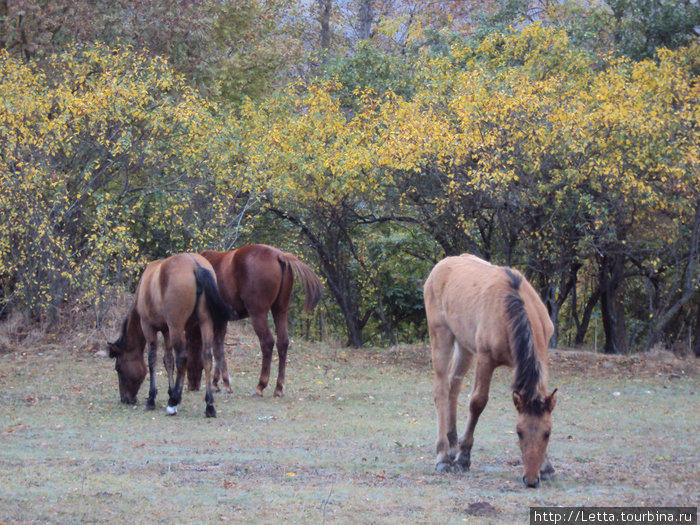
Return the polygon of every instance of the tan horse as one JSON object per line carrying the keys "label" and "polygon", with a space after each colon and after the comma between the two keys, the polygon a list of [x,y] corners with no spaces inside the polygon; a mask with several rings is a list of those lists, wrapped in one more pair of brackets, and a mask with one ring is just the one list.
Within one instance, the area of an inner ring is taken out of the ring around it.
{"label": "tan horse", "polygon": [[[523,482],[529,487],[538,487],[541,477],[550,476],[554,471],[546,457],[546,449],[552,425],[551,414],[556,404],[555,389],[550,396],[547,390],[547,349],[554,328],[546,309],[536,292],[518,271],[493,265],[472,255],[443,258],[432,270],[424,286],[424,296],[434,368],[434,396],[437,413],[437,458],[436,467],[438,471],[469,470],[474,430],[479,417],[487,403],[490,384],[494,368],[503,365],[515,367],[512,397],[517,411],[517,430],[524,468]],[[474,357],[476,357],[476,370],[469,408],[470,413],[464,435],[458,443],[456,425],[458,395]]]}
{"label": "tan horse", "polygon": [[[175,415],[181,400],[187,357],[185,333],[186,329],[196,325],[201,332],[203,343],[203,361],[206,374],[207,389],[205,397],[207,417],[215,417],[211,379],[213,339],[214,330],[228,322],[233,314],[219,294],[213,269],[210,263],[199,254],[187,253],[152,262],[146,268],[138,284],[133,305],[123,324],[119,340],[109,344],[109,356],[116,359],[115,368],[118,374],[121,402],[132,404],[137,403],[137,393],[146,376],[146,365],[144,359],[144,347],[148,344],[148,369],[150,373],[150,388],[146,408],[154,409],[157,392],[155,378],[155,366],[157,354],[157,333],[162,332],[165,344],[164,361],[168,376],[169,398],[166,414]],[[177,366],[177,378],[173,378],[175,362]]]}
{"label": "tan horse", "polygon": [[[264,244],[251,244],[228,252],[205,251],[201,254],[211,263],[215,271],[222,298],[233,308],[235,320],[250,317],[260,344],[262,359],[260,378],[253,394],[261,396],[269,381],[272,356],[275,339],[269,327],[268,314],[271,311],[276,331],[279,362],[277,379],[274,396],[283,396],[287,353],[289,343],[287,317],[295,275],[304,287],[306,295],[304,311],[311,311],[322,298],[322,283],[310,267],[293,255]],[[223,325],[215,330],[215,343],[214,350],[216,361],[214,387],[221,378],[227,391],[231,392],[230,381],[223,345],[227,327]],[[202,364],[197,362],[196,357],[199,353],[200,340],[196,328],[188,333],[188,346],[193,349],[193,356],[188,366],[188,383],[190,390],[198,390],[201,379]]]}

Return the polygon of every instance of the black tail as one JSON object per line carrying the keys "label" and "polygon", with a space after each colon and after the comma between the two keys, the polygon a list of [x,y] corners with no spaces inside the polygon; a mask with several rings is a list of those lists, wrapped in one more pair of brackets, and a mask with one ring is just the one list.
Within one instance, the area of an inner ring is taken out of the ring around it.
{"label": "black tail", "polygon": [[234,313],[231,307],[224,301],[219,292],[215,277],[211,271],[197,264],[194,274],[197,284],[203,292],[206,299],[208,308],[214,324],[215,330],[225,326],[228,321],[235,319]]}
{"label": "black tail", "polygon": [[515,377],[512,388],[523,396],[527,405],[536,399],[537,388],[541,378],[541,367],[535,348],[530,322],[525,309],[524,303],[519,293],[522,278],[506,268],[510,281],[511,291],[506,298],[506,311],[510,324],[511,337],[516,365]]}

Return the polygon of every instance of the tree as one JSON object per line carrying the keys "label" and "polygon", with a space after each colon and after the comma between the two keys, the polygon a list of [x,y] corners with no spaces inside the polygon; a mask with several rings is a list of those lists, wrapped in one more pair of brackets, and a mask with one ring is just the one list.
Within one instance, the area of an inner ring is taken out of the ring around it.
{"label": "tree", "polygon": [[[609,59],[596,73],[587,54],[573,50],[565,33],[533,25],[506,37],[494,35],[481,41],[476,49],[454,47],[452,57],[433,59],[423,84],[431,86],[432,91],[416,93],[412,101],[393,100],[386,149],[391,154],[380,161],[388,169],[394,169],[402,194],[414,203],[425,224],[448,254],[469,249],[490,258],[526,267],[528,276],[538,283],[555,322],[568,298],[581,299],[575,292],[578,272],[592,264],[598,283],[585,300],[584,319],[575,323],[584,330],[596,302],[600,305],[606,337],[606,352],[624,352],[629,342],[624,319],[633,312],[624,299],[646,272],[641,270],[662,255],[661,238],[687,239],[673,266],[675,275],[693,275],[694,259],[680,253],[692,253],[692,227],[696,209],[694,151],[698,139],[691,123],[697,87],[691,74],[696,48],[660,53],[660,63]],[[679,299],[687,302],[697,294],[697,279],[691,277]],[[659,216],[667,217],[668,232],[653,231]]]}
{"label": "tree", "polygon": [[293,226],[318,257],[319,268],[345,320],[349,345],[358,347],[364,343],[363,329],[376,310],[378,274],[381,261],[372,257],[376,229],[385,223],[402,219],[391,205],[392,199],[384,193],[390,186],[373,164],[374,128],[374,111],[371,100],[351,120],[346,117],[335,94],[335,84],[323,83],[309,87],[298,86],[288,91],[285,97],[272,98],[258,107],[251,105],[246,107],[242,117],[246,123],[247,176],[254,178],[258,187],[265,195],[265,209]]}
{"label": "tree", "polygon": [[122,285],[141,268],[145,260],[206,245],[226,236],[228,223],[241,212],[239,206],[247,197],[247,187],[229,175],[233,160],[230,153],[234,131],[216,116],[216,109],[187,87],[163,60],[151,60],[130,50],[99,47],[73,49],[47,60],[44,68],[12,58],[0,51],[0,239],[0,273],[3,277],[3,305],[25,309],[35,318],[54,311],[69,295],[94,305],[98,325],[107,305],[109,289]]}
{"label": "tree", "polygon": [[54,0],[16,0],[4,2],[5,15],[1,22],[5,28],[0,43],[12,56],[41,61],[72,43],[92,44],[99,41],[114,46],[131,46],[152,57],[166,58],[176,72],[181,73],[189,84],[211,98],[238,106],[246,96],[255,98],[279,84],[279,79],[302,60],[303,22],[298,8],[292,0],[196,0],[192,1],[170,0],[125,0],[117,2],[101,0],[77,0],[69,2]]}

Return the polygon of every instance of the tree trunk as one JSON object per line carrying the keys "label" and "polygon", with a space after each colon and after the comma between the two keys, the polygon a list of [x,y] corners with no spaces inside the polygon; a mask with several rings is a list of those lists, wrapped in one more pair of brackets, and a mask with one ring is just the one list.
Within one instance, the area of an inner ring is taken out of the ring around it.
{"label": "tree trunk", "polygon": [[576,319],[577,328],[574,345],[579,346],[583,345],[585,340],[585,336],[587,332],[593,312],[600,299],[601,294],[600,285],[593,293],[587,302],[582,316],[580,322]]}
{"label": "tree trunk", "polygon": [[696,319],[695,324],[694,339],[692,343],[692,347],[693,352],[696,357],[700,358],[700,301],[696,306]]}
{"label": "tree trunk", "polygon": [[563,306],[569,295],[575,288],[577,280],[577,273],[581,266],[580,264],[573,264],[567,273],[561,272],[558,285],[553,280],[544,278],[544,297],[545,303],[554,326],[554,332],[550,344],[550,348],[557,348],[559,341],[559,315]]}
{"label": "tree trunk", "polygon": [[[694,221],[690,233],[689,251],[685,259],[689,262],[684,270],[685,278],[683,283],[672,281],[666,301],[660,301],[657,297],[653,297],[653,303],[659,305],[652,312],[654,316],[650,327],[646,345],[647,350],[654,346],[662,337],[666,328],[672,321],[679,311],[697,295],[700,278],[698,274],[698,266],[700,262],[700,199],[696,205]],[[680,292],[680,296],[676,296],[676,290]],[[676,271],[679,275],[680,270],[677,266]],[[696,327],[696,333],[700,328]],[[654,290],[658,289],[655,285]]]}
{"label": "tree trunk", "polygon": [[359,305],[351,286],[351,277],[348,273],[345,268],[340,269],[333,262],[319,254],[321,257],[321,273],[326,279],[329,288],[336,301],[345,321],[348,337],[347,345],[353,347],[358,348],[363,346],[364,342],[362,331],[369,317],[367,314],[363,320],[360,312]]}
{"label": "tree trunk", "polygon": [[366,40],[371,38],[371,31],[374,18],[372,0],[361,0],[358,11],[358,34],[359,40]]}
{"label": "tree trunk", "polygon": [[601,263],[600,274],[601,304],[601,311],[605,338],[604,353],[619,354],[626,352],[626,346],[624,324],[624,309],[618,297],[620,287],[621,261],[619,257],[611,259],[605,255]]}
{"label": "tree trunk", "polygon": [[332,0],[318,0],[319,9],[320,37],[320,46],[323,51],[330,47],[331,36],[330,29],[330,17],[332,5]]}

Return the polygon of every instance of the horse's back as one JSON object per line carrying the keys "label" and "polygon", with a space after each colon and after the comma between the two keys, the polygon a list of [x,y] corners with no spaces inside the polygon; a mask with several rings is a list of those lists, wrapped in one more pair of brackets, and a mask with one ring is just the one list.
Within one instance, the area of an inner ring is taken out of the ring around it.
{"label": "horse's back", "polygon": [[431,272],[424,286],[424,293],[426,312],[429,325],[436,326],[447,326],[459,344],[472,352],[476,352],[480,348],[488,347],[494,350],[507,344],[507,337],[505,329],[505,297],[510,291],[510,287],[505,269],[494,265],[473,255],[460,255],[446,258],[437,263]]}

